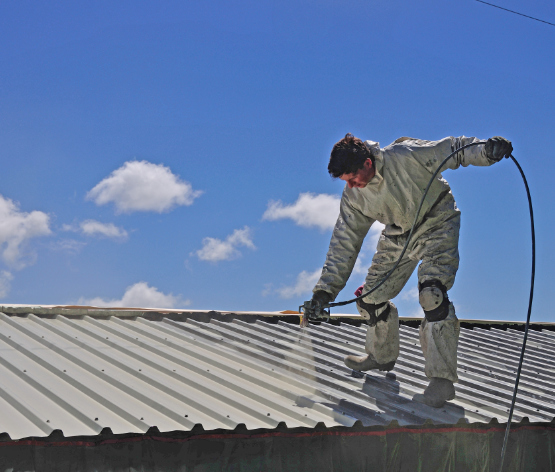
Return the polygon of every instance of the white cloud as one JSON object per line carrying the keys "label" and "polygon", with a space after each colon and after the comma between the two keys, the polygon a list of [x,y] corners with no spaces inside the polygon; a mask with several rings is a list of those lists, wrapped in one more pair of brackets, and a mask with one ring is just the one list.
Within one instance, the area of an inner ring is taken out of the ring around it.
{"label": "white cloud", "polygon": [[79,253],[87,243],[78,241],[71,239],[63,239],[58,241],[52,242],[49,246],[50,250],[64,252],[74,255]]}
{"label": "white cloud", "polygon": [[126,230],[111,223],[104,223],[94,220],[86,220],[77,225],[63,225],[63,230],[70,231],[80,232],[85,235],[90,236],[99,236],[119,240],[127,240],[128,234]]}
{"label": "white cloud", "polygon": [[51,231],[49,227],[49,217],[46,213],[39,211],[33,211],[29,213],[21,212],[16,204],[12,200],[5,198],[0,195],[0,250],[2,259],[8,264],[17,268],[21,268],[34,262],[34,254],[24,253],[24,248],[28,240],[36,237],[50,235]]}
{"label": "white cloud", "polygon": [[417,287],[413,287],[409,289],[405,287],[401,292],[400,295],[401,299],[409,301],[418,301],[419,299],[419,292]]}
{"label": "white cloud", "polygon": [[168,168],[162,164],[158,165],[145,161],[129,161],[113,172],[88,192],[86,198],[94,201],[98,206],[113,202],[117,213],[130,213],[136,211],[151,211],[161,213],[169,210],[178,205],[189,206],[203,192],[193,190],[190,183],[183,181]]}
{"label": "white cloud", "polygon": [[181,296],[175,296],[172,294],[165,294],[161,292],[155,287],[151,287],[145,282],[139,282],[127,288],[122,298],[118,300],[105,300],[99,297],[88,299],[81,298],[78,302],[79,305],[84,305],[100,307],[126,307],[130,308],[134,307],[141,308],[173,308],[179,305],[181,307],[190,305],[190,300],[182,300]]}
{"label": "white cloud", "polygon": [[310,294],[312,290],[318,281],[321,275],[322,269],[320,268],[313,272],[303,271],[297,276],[297,279],[295,284],[291,286],[286,286],[276,290],[276,291],[282,298],[287,299],[293,298],[295,296],[300,296],[306,294]]}
{"label": "white cloud", "polygon": [[411,286],[406,285],[395,300],[400,310],[400,316],[417,317],[422,317],[424,314],[421,307],[419,303],[419,292],[417,287]]}
{"label": "white cloud", "polygon": [[323,194],[301,193],[296,202],[290,205],[284,205],[280,200],[276,201],[269,201],[267,209],[263,215],[263,220],[275,220],[288,218],[293,220],[297,225],[305,227],[316,227],[323,231],[333,229],[339,213],[339,209],[340,197],[336,195]]}
{"label": "white cloud", "polygon": [[369,233],[367,235],[356,262],[352,273],[356,275],[366,275],[371,263],[371,259],[376,251],[376,247],[381,233],[385,226],[381,223],[375,222],[370,229]]}
{"label": "white cloud", "polygon": [[239,257],[241,254],[237,247],[242,246],[252,249],[257,249],[252,241],[251,230],[249,227],[246,226],[242,229],[237,229],[223,241],[216,238],[207,237],[202,240],[202,248],[194,253],[199,259],[211,262],[217,262],[223,260],[230,260]]}
{"label": "white cloud", "polygon": [[[272,292],[278,293],[282,298],[289,299],[295,296],[309,295],[321,276],[322,269],[319,268],[313,272],[303,271],[297,276],[295,284],[274,290],[270,284],[266,285],[261,295],[265,296]],[[352,272],[353,275],[365,275],[371,263],[371,258],[375,252],[377,243],[381,233],[384,228],[383,224],[376,222],[372,227],[366,238],[365,242],[360,252]]]}
{"label": "white cloud", "polygon": [[13,276],[10,272],[6,271],[1,271],[0,274],[0,298],[3,298],[8,295],[11,287],[10,281],[13,280]]}

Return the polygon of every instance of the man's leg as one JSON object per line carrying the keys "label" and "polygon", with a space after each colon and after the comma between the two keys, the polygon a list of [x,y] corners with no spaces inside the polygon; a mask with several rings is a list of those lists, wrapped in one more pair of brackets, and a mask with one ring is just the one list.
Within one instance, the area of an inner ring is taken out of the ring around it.
{"label": "man's leg", "polygon": [[425,403],[434,407],[441,407],[446,401],[454,398],[455,394],[453,383],[457,383],[457,348],[460,329],[460,324],[456,316],[454,306],[448,299],[447,292],[453,285],[459,262],[458,247],[458,240],[460,221],[460,215],[444,223],[440,229],[425,235],[420,246],[422,261],[418,269],[419,287],[419,300],[425,315],[419,331],[421,345],[425,360],[425,374],[430,379],[430,383],[424,394]]}
{"label": "man's leg", "polygon": [[[392,369],[399,354],[399,326],[397,309],[390,299],[395,297],[403,288],[416,266],[418,261],[405,257],[385,283],[357,304],[357,308],[362,317],[366,319],[368,324],[365,346],[367,356],[346,356],[345,363],[350,369],[363,371],[372,369],[387,370]],[[401,252],[405,240],[401,237],[392,237],[381,235],[375,254],[365,282],[363,292],[369,290],[380,282],[394,266]]]}

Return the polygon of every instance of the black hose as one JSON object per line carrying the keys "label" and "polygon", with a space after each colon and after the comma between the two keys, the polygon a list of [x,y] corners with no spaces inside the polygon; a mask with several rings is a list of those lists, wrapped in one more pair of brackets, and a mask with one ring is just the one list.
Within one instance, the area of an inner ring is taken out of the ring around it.
{"label": "black hose", "polygon": [[[528,309],[524,335],[521,353],[515,381],[515,385],[504,438],[501,455],[500,472],[502,471],[510,429],[518,388],[523,362],[528,333],[531,314],[534,288],[535,270],[535,233],[532,202],[528,184],[523,170],[514,156],[510,155],[510,157],[518,168],[524,183],[526,190],[528,199],[531,225],[532,247],[532,265],[530,291]],[[394,266],[379,283],[363,294],[353,299],[341,302],[330,303],[324,306],[324,308],[348,305],[365,297],[379,288],[387,280],[397,267],[402,259],[407,249],[417,223],[418,217],[430,187],[437,175],[446,163],[452,156],[466,148],[485,143],[481,141],[465,145],[453,152],[442,161],[432,176],[426,188],[415,216],[413,224],[402,251]]]}
{"label": "black hose", "polygon": [[499,471],[502,472],[508,439],[517,393],[523,362],[528,333],[532,307],[535,275],[535,233],[533,211],[532,201],[527,181],[524,172],[516,159],[511,154],[511,158],[517,167],[522,177],[525,186],[528,199],[531,224],[532,252],[532,259],[531,278],[529,300],[527,316],[521,353],[516,376],[514,390],[505,433],[504,438],[501,455],[501,461]]}

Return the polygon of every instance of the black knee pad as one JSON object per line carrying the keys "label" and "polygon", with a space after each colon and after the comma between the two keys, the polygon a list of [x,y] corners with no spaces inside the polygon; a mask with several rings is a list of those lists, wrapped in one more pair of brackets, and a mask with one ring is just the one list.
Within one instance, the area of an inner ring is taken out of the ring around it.
{"label": "black knee pad", "polygon": [[[450,302],[448,297],[446,288],[442,283],[437,280],[429,280],[419,284],[419,289],[420,295],[419,299],[425,315],[426,320],[432,322],[444,320],[448,315]],[[425,289],[432,289],[425,292],[426,296],[426,300],[424,302],[422,296]]]}
{"label": "black knee pad", "polygon": [[[387,321],[390,311],[390,305],[388,301],[378,304],[372,304],[366,303],[361,299],[356,302],[358,306],[365,310],[369,314],[370,318],[366,323],[371,327],[376,325],[378,321]],[[387,304],[387,308],[378,316],[376,316],[376,311],[383,307]]]}

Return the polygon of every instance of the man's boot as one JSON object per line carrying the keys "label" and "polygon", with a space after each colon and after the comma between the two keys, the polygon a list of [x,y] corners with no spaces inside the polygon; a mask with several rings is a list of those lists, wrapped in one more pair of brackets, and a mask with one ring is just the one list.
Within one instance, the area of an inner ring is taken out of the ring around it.
{"label": "man's boot", "polygon": [[446,401],[455,399],[455,389],[452,381],[448,379],[437,377],[433,377],[424,392],[423,399],[425,404],[434,408],[439,408],[443,406]]}
{"label": "man's boot", "polygon": [[393,361],[383,364],[378,363],[371,355],[363,356],[359,356],[349,355],[344,358],[344,361],[347,367],[357,371],[366,371],[370,370],[377,369],[381,371],[389,371],[393,369],[395,365],[395,361]]}
{"label": "man's boot", "polygon": [[366,356],[360,356],[350,355],[344,358],[345,365],[350,368],[356,371],[366,371],[376,369],[382,371],[389,371],[393,369],[397,358],[399,354],[399,326],[397,309],[393,303],[389,301],[378,304],[371,304],[367,303],[362,300],[357,300],[357,308],[362,318],[367,320],[368,325],[365,343],[365,349],[368,355]]}

